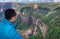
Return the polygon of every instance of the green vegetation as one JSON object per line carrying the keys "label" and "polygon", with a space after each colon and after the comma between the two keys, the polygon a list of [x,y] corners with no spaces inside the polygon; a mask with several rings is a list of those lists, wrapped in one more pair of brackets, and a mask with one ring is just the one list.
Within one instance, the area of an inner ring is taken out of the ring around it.
{"label": "green vegetation", "polygon": [[[45,3],[42,3],[38,5],[42,7],[47,7],[51,9],[47,14],[43,12],[43,13],[40,12],[36,13],[36,11],[35,11],[30,15],[32,16],[36,16],[40,18],[38,19],[41,19],[43,23],[45,23],[48,27],[48,34],[43,38],[42,35],[41,31],[38,29],[38,33],[37,31],[38,34],[34,36],[29,37],[28,39],[56,39],[60,39],[60,9],[58,10],[59,9],[54,10],[54,9],[59,7],[60,5],[58,4],[52,3],[46,4],[48,3],[43,4]],[[32,26],[28,25],[28,23],[26,23],[22,22],[21,24],[20,22],[20,26],[19,24],[17,28],[22,29],[20,30],[25,30],[29,28],[30,27]],[[33,6],[27,5],[28,6],[32,7]],[[26,12],[24,13],[28,13],[30,12]],[[21,10],[21,5],[20,8]],[[23,4],[22,6],[24,6]],[[43,11],[43,9],[41,10]],[[35,12],[36,14],[34,14]],[[25,6],[26,8],[26,5]],[[47,11],[47,10],[46,9],[46,11]],[[29,16],[29,15],[28,14],[28,16]]]}

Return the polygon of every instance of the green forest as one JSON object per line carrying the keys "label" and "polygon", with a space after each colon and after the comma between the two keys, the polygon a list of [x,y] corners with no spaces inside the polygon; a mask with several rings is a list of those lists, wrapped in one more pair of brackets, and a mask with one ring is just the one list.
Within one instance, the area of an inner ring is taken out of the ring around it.
{"label": "green forest", "polygon": [[[33,23],[33,22],[36,19],[42,20],[40,21],[40,24],[38,23],[39,26],[42,23],[46,25],[47,29],[45,31],[48,31],[46,32],[47,34],[45,34],[45,36],[43,36],[44,31],[42,34],[41,29],[39,27],[37,27],[37,32],[36,32],[37,34],[34,35],[34,34],[32,36],[28,36],[27,39],[60,39],[60,4],[57,3],[36,3],[37,5],[36,7],[39,7],[37,9],[34,9],[34,8],[33,6],[35,3],[28,3],[28,4],[23,4],[18,7],[17,7],[16,11],[19,11],[20,13],[19,17],[18,18],[16,22],[17,23],[17,29],[22,30],[24,32],[27,30],[31,28],[33,31],[34,27],[36,24]],[[22,18],[23,18],[21,21],[21,16],[24,16]],[[33,20],[33,18],[36,18]],[[24,21],[23,19],[25,19]],[[26,32],[25,34],[27,34]],[[25,19],[26,18],[26,19]],[[28,20],[27,19],[28,19]],[[42,25],[41,26],[42,26]]]}

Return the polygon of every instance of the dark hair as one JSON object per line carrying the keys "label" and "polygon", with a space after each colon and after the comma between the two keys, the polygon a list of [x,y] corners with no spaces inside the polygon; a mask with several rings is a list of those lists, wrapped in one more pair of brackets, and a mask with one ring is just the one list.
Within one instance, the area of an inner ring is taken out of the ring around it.
{"label": "dark hair", "polygon": [[10,18],[16,15],[16,14],[15,10],[11,9],[7,9],[5,12],[5,18],[8,19],[12,19]]}

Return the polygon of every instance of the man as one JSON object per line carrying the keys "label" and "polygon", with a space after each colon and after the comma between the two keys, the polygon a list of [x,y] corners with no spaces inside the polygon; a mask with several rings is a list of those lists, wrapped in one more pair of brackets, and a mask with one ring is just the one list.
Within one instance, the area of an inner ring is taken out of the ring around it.
{"label": "man", "polygon": [[0,39],[23,39],[21,35],[22,34],[19,34],[16,30],[16,26],[13,24],[16,20],[17,15],[15,11],[12,9],[7,9],[5,12],[5,14],[4,19],[3,17],[0,23]]}

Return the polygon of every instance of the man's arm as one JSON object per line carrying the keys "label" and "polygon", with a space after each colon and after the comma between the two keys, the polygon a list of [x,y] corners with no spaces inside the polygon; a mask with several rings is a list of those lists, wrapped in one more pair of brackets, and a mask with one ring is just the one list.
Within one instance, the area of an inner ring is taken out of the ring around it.
{"label": "man's arm", "polygon": [[16,31],[16,28],[15,30],[12,26],[9,30],[8,35],[8,39],[23,39],[21,35]]}

